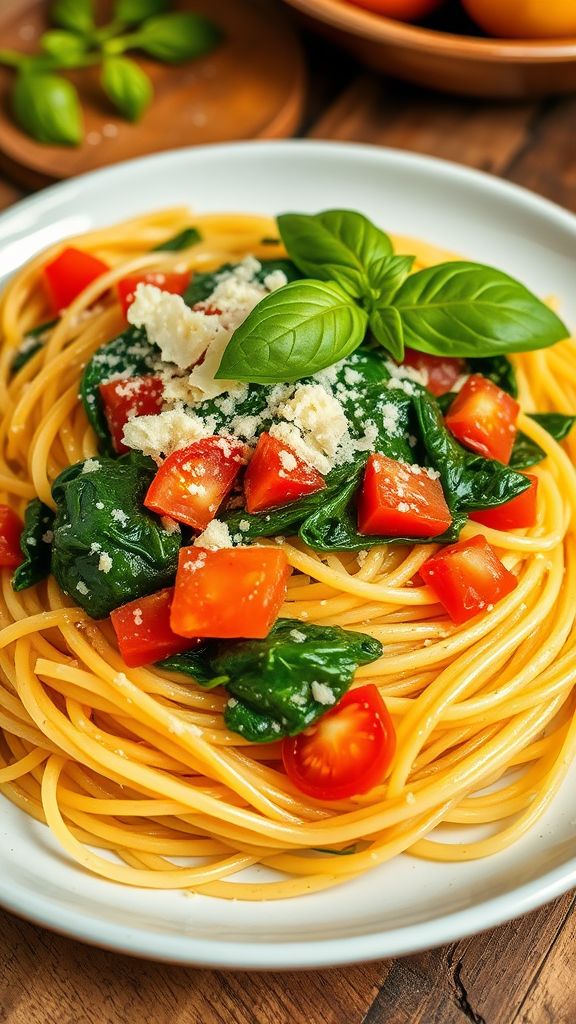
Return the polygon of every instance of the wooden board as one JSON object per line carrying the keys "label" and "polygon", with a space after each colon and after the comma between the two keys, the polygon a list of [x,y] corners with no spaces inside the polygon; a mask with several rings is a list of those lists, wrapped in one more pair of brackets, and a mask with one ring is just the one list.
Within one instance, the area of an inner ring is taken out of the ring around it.
{"label": "wooden board", "polygon": [[[199,11],[221,26],[226,39],[208,56],[174,67],[138,55],[139,62],[153,79],[155,99],[139,124],[130,124],[118,116],[100,89],[97,68],[69,73],[81,93],[85,119],[85,141],[77,148],[43,145],[26,136],[14,123],[9,115],[9,95],[15,74],[0,67],[0,162],[10,174],[31,188],[51,180],[68,177],[140,155],[190,145],[255,138],[285,137],[298,128],[305,95],[303,58],[299,44],[280,9],[270,9],[267,0],[177,0],[172,9]],[[38,36],[47,28],[48,3],[43,0],[0,0],[0,37],[3,47],[36,52]],[[104,13],[106,4],[98,5]]]}

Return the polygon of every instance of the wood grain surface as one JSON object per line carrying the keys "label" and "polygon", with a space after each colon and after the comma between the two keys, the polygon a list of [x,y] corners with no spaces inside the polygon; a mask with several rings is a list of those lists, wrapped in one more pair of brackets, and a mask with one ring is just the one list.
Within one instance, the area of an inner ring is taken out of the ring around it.
{"label": "wood grain surface", "polygon": [[[143,962],[108,952],[91,949],[0,912],[0,1024],[330,1024],[576,1024],[576,980],[573,963],[576,946],[575,896],[569,893],[546,907],[491,931],[419,955],[334,970],[265,974],[195,970]],[[309,38],[307,42],[312,89],[301,133],[314,138],[347,139],[393,146],[451,159],[509,178],[576,211],[576,97],[543,102],[503,103],[464,101],[423,92],[366,74],[338,51]],[[0,206],[8,206],[22,193],[0,177]]]}

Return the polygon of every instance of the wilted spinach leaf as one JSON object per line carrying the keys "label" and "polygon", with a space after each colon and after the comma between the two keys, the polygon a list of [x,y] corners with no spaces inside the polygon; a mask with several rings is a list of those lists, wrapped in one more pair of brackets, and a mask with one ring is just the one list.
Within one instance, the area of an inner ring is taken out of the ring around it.
{"label": "wilted spinach leaf", "polygon": [[175,575],[181,534],[166,532],[158,517],[143,508],[143,499],[157,468],[151,460],[132,452],[118,459],[100,457],[94,469],[93,461],[79,463],[65,469],[54,482],[52,493],[57,506],[55,521],[51,569],[60,586],[94,618],[104,617],[121,604],[146,595],[171,584]]}
{"label": "wilted spinach leaf", "polygon": [[12,587],[14,591],[21,591],[37,583],[48,576],[50,572],[52,530],[54,519],[54,514],[52,510],[38,499],[33,499],[28,505],[25,512],[24,527],[20,540],[21,549],[25,559],[16,569],[12,577]]}
{"label": "wilted spinach leaf", "polygon": [[100,443],[100,448],[106,454],[113,456],[114,452],[99,390],[99,385],[107,380],[150,375],[160,354],[157,347],[149,343],[145,330],[132,327],[96,351],[84,369],[80,385],[80,396],[88,419]]}
{"label": "wilted spinach leaf", "polygon": [[17,373],[44,345],[48,334],[55,326],[58,322],[57,318],[43,323],[29,330],[24,338],[23,342],[17,350],[13,358],[10,369],[13,374]]}
{"label": "wilted spinach leaf", "polygon": [[174,235],[152,249],[153,252],[162,251],[181,251],[203,240],[199,230],[195,227],[191,226]]}

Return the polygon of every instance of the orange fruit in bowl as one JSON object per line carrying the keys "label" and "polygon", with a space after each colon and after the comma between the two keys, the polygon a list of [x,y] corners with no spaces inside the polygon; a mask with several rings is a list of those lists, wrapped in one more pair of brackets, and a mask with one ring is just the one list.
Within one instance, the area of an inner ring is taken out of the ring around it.
{"label": "orange fruit in bowl", "polygon": [[576,36],[576,0],[461,0],[464,8],[477,25],[490,35],[506,38],[522,38],[533,39],[558,38]]}

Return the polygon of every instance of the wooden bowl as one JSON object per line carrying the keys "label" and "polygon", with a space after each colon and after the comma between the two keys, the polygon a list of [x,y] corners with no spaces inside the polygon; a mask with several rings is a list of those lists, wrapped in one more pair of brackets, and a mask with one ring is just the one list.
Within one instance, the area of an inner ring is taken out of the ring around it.
{"label": "wooden bowl", "polygon": [[462,95],[517,98],[576,91],[576,38],[557,40],[507,40],[461,35],[399,22],[361,9],[343,0],[284,0],[304,15],[308,23],[353,53],[359,60],[378,71],[428,87]]}

